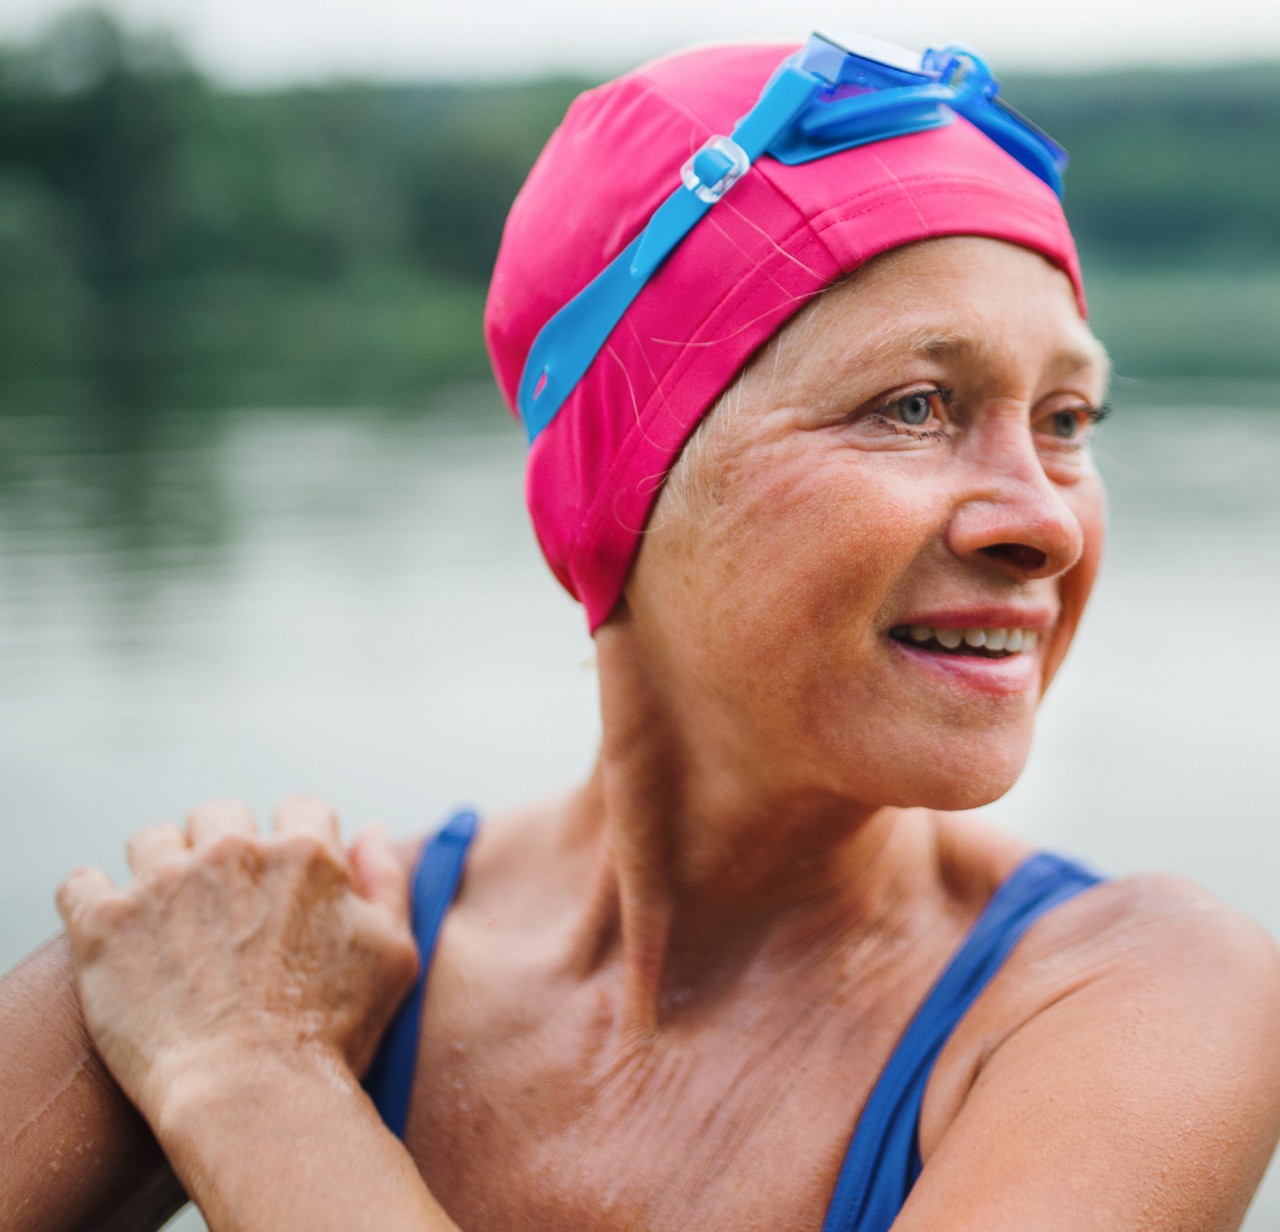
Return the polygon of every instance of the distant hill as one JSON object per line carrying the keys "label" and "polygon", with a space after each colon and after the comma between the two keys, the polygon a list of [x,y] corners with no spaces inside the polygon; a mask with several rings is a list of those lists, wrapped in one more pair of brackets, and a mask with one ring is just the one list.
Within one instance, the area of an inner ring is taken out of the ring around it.
{"label": "distant hill", "polygon": [[[228,92],[203,79],[169,42],[130,34],[100,12],[68,17],[38,43],[0,51],[0,399],[90,381],[128,402],[418,401],[427,383],[484,371],[478,315],[506,209],[545,138],[584,81],[560,79],[512,84],[394,86],[347,83],[255,93]],[[1280,373],[1280,161],[1273,155],[1280,124],[1280,67],[1248,65],[1202,72],[1145,70],[1006,79],[1004,94],[1072,151],[1066,202],[1090,273],[1096,322],[1123,372],[1135,375],[1263,377]]]}

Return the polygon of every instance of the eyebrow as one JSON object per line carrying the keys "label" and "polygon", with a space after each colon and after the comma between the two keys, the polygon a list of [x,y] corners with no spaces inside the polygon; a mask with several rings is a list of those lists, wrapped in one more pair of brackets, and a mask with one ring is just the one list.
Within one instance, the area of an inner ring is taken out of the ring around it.
{"label": "eyebrow", "polygon": [[[859,363],[873,363],[897,355],[922,355],[941,360],[972,358],[990,349],[984,340],[976,336],[960,333],[945,333],[927,325],[904,324],[888,328],[859,350],[857,357]],[[1052,370],[1065,374],[1091,369],[1097,370],[1105,386],[1109,385],[1112,368],[1110,357],[1103,344],[1090,334],[1088,344],[1068,346],[1053,357]]]}

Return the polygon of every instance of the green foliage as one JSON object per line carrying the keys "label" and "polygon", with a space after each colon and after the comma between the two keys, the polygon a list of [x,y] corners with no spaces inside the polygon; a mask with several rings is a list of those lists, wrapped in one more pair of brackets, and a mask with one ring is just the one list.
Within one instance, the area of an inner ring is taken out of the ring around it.
{"label": "green foliage", "polygon": [[119,401],[419,401],[429,384],[486,369],[480,325],[484,291],[507,209],[534,156],[581,83],[551,81],[481,89],[343,84],[247,94],[214,89],[165,41],[127,34],[105,14],[90,10],[60,21],[40,43],[0,53],[0,403],[35,397],[42,378],[59,396],[68,377],[93,379]]}
{"label": "green foliage", "polygon": [[[100,11],[66,17],[35,44],[0,51],[0,406],[88,380],[121,403],[420,402],[430,383],[485,370],[480,321],[484,290],[507,208],[537,152],[583,81],[553,80],[509,84],[393,86],[348,83],[239,94],[212,86],[164,38],[127,33]],[[1096,319],[1123,372],[1263,375],[1280,367],[1273,341],[1280,319],[1280,163],[1269,155],[1280,124],[1280,73],[1260,66],[1205,73],[1117,72],[1084,77],[1030,77],[1007,82],[1007,94],[1073,151],[1067,203],[1091,269]]]}
{"label": "green foliage", "polygon": [[1066,203],[1079,243],[1102,261],[1249,272],[1262,262],[1280,266],[1280,161],[1273,154],[1280,127],[1280,73],[1275,65],[1239,65],[1194,71],[1125,70],[1084,76],[1017,79],[1006,83],[1007,96],[1064,144],[1073,157],[1067,180]]}
{"label": "green foliage", "polygon": [[1118,375],[1177,378],[1218,377],[1236,381],[1280,376],[1280,264],[1241,273],[1174,266],[1119,269],[1098,261],[1086,265],[1093,329],[1110,347]]}

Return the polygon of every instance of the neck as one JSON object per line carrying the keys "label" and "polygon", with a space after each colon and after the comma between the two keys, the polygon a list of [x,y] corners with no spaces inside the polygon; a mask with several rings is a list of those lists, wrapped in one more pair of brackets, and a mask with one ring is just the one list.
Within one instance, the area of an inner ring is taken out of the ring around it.
{"label": "neck", "polygon": [[819,956],[882,924],[936,874],[935,828],[926,811],[861,806],[820,786],[800,783],[766,750],[748,748],[749,736],[686,691],[679,707],[665,706],[647,681],[635,681],[637,657],[604,630],[597,638],[603,702],[604,733],[599,762],[572,810],[579,824],[592,834],[598,854],[589,903],[576,934],[574,952],[583,969],[612,968],[621,978],[621,1016],[626,1034],[639,1041],[654,1036],[674,1006],[730,991],[744,974],[794,969],[805,953]]}

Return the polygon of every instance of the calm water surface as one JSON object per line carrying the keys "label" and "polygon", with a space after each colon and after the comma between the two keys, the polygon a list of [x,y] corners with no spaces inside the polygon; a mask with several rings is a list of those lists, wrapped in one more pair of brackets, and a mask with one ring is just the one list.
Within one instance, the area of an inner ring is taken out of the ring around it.
{"label": "calm water surface", "polygon": [[[57,928],[51,889],[75,862],[94,862],[123,875],[123,836],[210,795],[241,795],[264,813],[278,795],[304,786],[333,798],[350,826],[377,815],[403,835],[421,831],[461,801],[489,811],[571,781],[589,765],[597,727],[590,645],[577,611],[545,573],[525,520],[521,496],[522,442],[485,389],[452,389],[420,417],[359,410],[168,414],[110,429],[76,418],[0,416],[0,792],[7,858],[0,872],[0,962],[8,966]],[[1191,875],[1280,934],[1280,839],[1271,773],[1280,715],[1280,661],[1267,650],[1280,597],[1280,412],[1226,407],[1144,405],[1132,395],[1100,433],[1098,452],[1112,492],[1112,547],[1090,615],[1044,713],[1036,750],[1022,782],[991,811],[1034,841],[1076,854],[1112,873],[1161,868]],[[1270,1185],[1253,1209],[1250,1232],[1280,1227],[1280,1183]]]}

